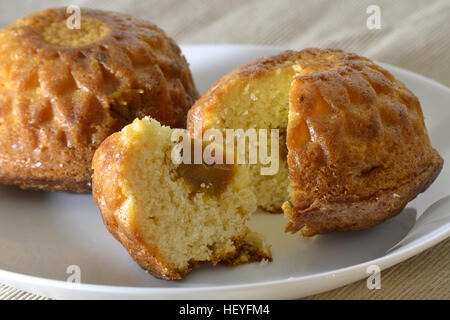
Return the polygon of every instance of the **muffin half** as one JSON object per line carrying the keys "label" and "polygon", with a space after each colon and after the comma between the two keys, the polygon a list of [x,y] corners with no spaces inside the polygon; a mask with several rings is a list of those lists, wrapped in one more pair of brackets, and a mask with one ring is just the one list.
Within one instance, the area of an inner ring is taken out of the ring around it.
{"label": "muffin half", "polygon": [[[105,140],[95,154],[93,161],[94,174],[93,179],[93,191],[94,199],[101,211],[106,227],[124,246],[135,260],[146,270],[156,276],[167,280],[180,279],[190,272],[192,268],[202,263],[216,264],[221,263],[233,265],[266,259],[271,260],[270,250],[259,235],[251,232],[246,225],[252,212],[256,209],[256,200],[250,187],[250,178],[247,170],[243,167],[224,164],[206,164],[201,157],[199,163],[189,163],[182,161],[184,156],[194,159],[194,149],[199,146],[201,154],[207,147],[199,140],[191,140],[184,130],[173,130],[148,117],[134,122]],[[189,156],[186,152],[193,145],[192,152]],[[180,148],[188,140],[188,148]],[[181,137],[184,142],[179,142]]]}
{"label": "muffin half", "polygon": [[195,104],[189,112],[188,131],[195,136],[195,127],[201,127],[203,132],[214,128],[224,131],[228,128],[279,129],[281,133],[280,146],[280,169],[276,175],[261,176],[260,171],[261,164],[251,165],[252,181],[259,205],[270,211],[277,211],[282,207],[289,222],[286,230],[293,232],[300,231],[307,236],[334,231],[361,230],[375,225],[401,212],[405,205],[428,187],[438,175],[444,161],[430,144],[420,104],[416,96],[386,70],[365,58],[338,50],[307,49],[298,52],[286,51],[274,56],[262,58],[234,70],[217,82]]}

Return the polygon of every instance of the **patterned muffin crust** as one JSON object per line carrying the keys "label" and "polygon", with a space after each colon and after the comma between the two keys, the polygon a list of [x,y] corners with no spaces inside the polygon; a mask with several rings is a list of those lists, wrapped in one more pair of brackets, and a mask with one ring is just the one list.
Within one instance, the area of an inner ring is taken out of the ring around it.
{"label": "patterned muffin crust", "polygon": [[321,50],[312,48],[299,51],[285,51],[276,56],[264,57],[249,63],[232,71],[211,87],[196,103],[189,112],[187,128],[192,134],[195,124],[202,122],[204,131],[213,126],[217,118],[226,113],[222,101],[230,99],[227,94],[239,85],[244,88],[246,84],[271,74],[281,74],[290,68],[295,71],[289,89],[290,93],[287,132],[288,165],[290,186],[290,200],[283,205],[284,213],[289,222],[286,230],[292,232],[301,231],[306,236],[335,231],[362,230],[373,226],[399,213],[407,204],[432,183],[442,169],[443,160],[430,143],[420,104],[416,96],[391,74],[368,59],[354,54],[332,49]]}
{"label": "patterned muffin crust", "polygon": [[0,182],[17,185],[24,188],[58,191],[88,192],[91,188],[91,160],[96,149],[105,138],[138,117],[149,115],[166,125],[184,128],[187,111],[198,96],[188,65],[177,44],[155,25],[123,14],[87,9],[81,9],[81,29],[69,29],[66,24],[68,16],[64,8],[40,11],[20,20],[0,32]]}

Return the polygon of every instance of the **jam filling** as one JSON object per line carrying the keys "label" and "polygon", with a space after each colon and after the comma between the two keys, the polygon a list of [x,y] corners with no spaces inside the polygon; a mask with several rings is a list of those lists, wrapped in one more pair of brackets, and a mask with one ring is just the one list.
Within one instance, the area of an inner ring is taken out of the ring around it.
{"label": "jam filling", "polygon": [[[223,151],[223,164],[216,163],[210,164],[205,163],[202,156],[202,163],[194,164],[194,149],[195,143],[201,142],[198,140],[191,139],[191,164],[181,163],[177,168],[177,172],[178,176],[184,179],[190,188],[190,198],[201,192],[215,197],[219,196],[226,188],[232,180],[235,173],[235,165],[225,164],[226,155]],[[202,142],[202,154],[208,144],[208,142]]]}

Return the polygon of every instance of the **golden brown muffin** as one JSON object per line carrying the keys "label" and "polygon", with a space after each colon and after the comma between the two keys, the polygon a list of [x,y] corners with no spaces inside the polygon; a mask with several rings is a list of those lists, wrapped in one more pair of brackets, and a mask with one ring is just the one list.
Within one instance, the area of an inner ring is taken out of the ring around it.
{"label": "golden brown muffin", "polygon": [[[247,169],[234,165],[216,164],[208,165],[204,163],[194,164],[179,163],[184,151],[179,148],[178,137],[183,136],[183,141],[190,139],[185,130],[177,129],[173,130],[160,124],[147,116],[127,126],[121,131],[112,135],[104,141],[96,152],[93,161],[93,190],[94,200],[98,204],[106,227],[123,246],[140,266],[154,275],[165,280],[179,279],[185,276],[195,267],[202,263],[235,265],[257,261],[264,259],[271,260],[270,247],[266,245],[260,236],[250,231],[246,224],[256,207],[256,200],[250,188],[250,179]],[[189,147],[200,141],[193,143],[187,142]]]}
{"label": "golden brown muffin", "polygon": [[[214,127],[219,128],[279,128],[287,132],[288,159],[280,159],[280,172],[264,184],[255,170],[252,178],[256,190],[264,190],[260,204],[278,205],[281,200],[280,194],[276,194],[276,202],[269,203],[273,193],[269,190],[284,189],[286,199],[290,188],[290,201],[286,201],[282,207],[289,222],[287,230],[293,232],[300,231],[306,236],[335,231],[359,230],[371,227],[401,212],[405,205],[428,187],[438,175],[443,165],[443,160],[431,145],[427,133],[419,101],[413,93],[387,71],[365,58],[338,50],[307,49],[299,52],[287,51],[276,56],[262,58],[235,70],[214,85],[190,110],[187,129],[192,133],[195,124],[201,122],[204,130]],[[284,178],[289,185],[279,184]],[[289,180],[283,168],[289,171]]]}
{"label": "golden brown muffin", "polygon": [[17,185],[23,188],[59,191],[88,192],[91,188],[91,161],[95,150],[104,139],[138,117],[150,115],[164,124],[174,127],[184,127],[187,111],[198,95],[187,63],[175,42],[153,24],[123,14],[87,9],[81,9],[81,29],[69,29],[66,25],[67,16],[64,8],[40,11],[20,20],[0,32],[0,182]]}

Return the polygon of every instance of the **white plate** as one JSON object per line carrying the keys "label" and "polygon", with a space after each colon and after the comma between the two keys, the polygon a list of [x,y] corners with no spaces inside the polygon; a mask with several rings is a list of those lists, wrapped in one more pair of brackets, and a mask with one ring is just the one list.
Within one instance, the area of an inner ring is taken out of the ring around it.
{"label": "white plate", "polygon": [[[251,222],[255,229],[266,234],[269,242],[273,244],[273,254],[274,262],[264,266],[258,263],[234,268],[204,266],[193,271],[185,280],[168,282],[156,279],[143,271],[129,256],[123,247],[106,231],[97,208],[89,195],[24,191],[0,185],[0,281],[31,292],[54,298],[153,298],[157,299],[176,298],[234,298],[297,298],[332,289],[352,282],[367,277],[367,267],[374,264],[384,269],[417,254],[449,236],[450,232],[450,175],[446,165],[433,185],[415,200],[398,216],[372,229],[354,233],[335,233],[308,239],[295,235],[287,235],[283,231],[286,222],[282,215],[256,213]],[[433,145],[437,148],[446,161],[450,161],[450,89],[421,76],[395,67],[385,66],[407,85],[420,98]],[[222,45],[218,46],[184,46],[183,50],[191,65],[198,88],[202,93],[223,75],[235,67],[261,56],[278,53],[280,48]],[[71,265],[78,265],[81,271],[81,284],[68,283],[66,270]]]}

